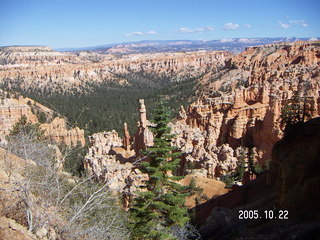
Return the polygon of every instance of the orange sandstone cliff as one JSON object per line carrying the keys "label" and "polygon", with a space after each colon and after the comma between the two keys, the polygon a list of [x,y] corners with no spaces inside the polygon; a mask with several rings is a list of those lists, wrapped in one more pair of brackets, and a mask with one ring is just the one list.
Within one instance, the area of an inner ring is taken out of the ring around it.
{"label": "orange sandstone cliff", "polygon": [[127,84],[127,81],[121,76],[134,72],[138,73],[141,72],[151,74],[162,75],[170,77],[172,81],[180,81],[184,79],[198,76],[202,73],[209,69],[218,68],[231,54],[223,51],[215,51],[209,52],[205,51],[193,52],[156,53],[152,54],[130,54],[120,57],[116,55],[94,53],[92,52],[80,52],[74,53],[58,52],[54,51],[47,47],[29,47],[4,47],[0,48],[0,84],[10,89],[13,86],[26,90],[35,88],[43,91],[47,87],[51,92],[58,91],[67,92],[75,89],[79,90],[89,84],[97,84],[105,82],[114,82],[120,84]]}
{"label": "orange sandstone cliff", "polygon": [[[247,48],[243,53],[234,56],[227,60],[224,68],[217,72],[215,68],[202,77],[198,89],[199,98],[186,109],[182,107],[176,120],[170,125],[174,134],[176,135],[172,144],[178,146],[184,153],[181,163],[180,174],[184,175],[190,172],[190,165],[194,168],[201,170],[201,174],[209,178],[217,178],[237,168],[239,161],[247,162],[250,156],[262,165],[271,159],[271,150],[275,143],[282,138],[285,125],[281,121],[281,113],[283,108],[294,95],[298,95],[303,101],[306,114],[306,119],[315,117],[320,115],[319,79],[319,42],[297,42],[295,43],[285,43],[256,47]],[[124,145],[123,149],[135,149],[137,158],[140,149],[152,144],[151,137],[146,130],[148,124],[145,115],[144,103],[140,101],[140,121],[133,145],[128,147],[129,142],[128,132],[126,136],[125,144],[119,140],[119,145]],[[87,168],[94,170],[99,165],[103,164],[93,160],[95,156],[91,155],[88,160]],[[100,177],[99,171],[95,173]],[[103,155],[108,155],[109,151]]]}
{"label": "orange sandstone cliff", "polygon": [[283,43],[249,48],[240,54],[232,57],[226,61],[225,68],[218,72],[210,72],[201,78],[202,87],[198,88],[199,99],[186,109],[181,109],[178,119],[172,126],[173,130],[177,135],[174,143],[186,153],[185,162],[194,162],[197,168],[206,168],[210,177],[218,177],[235,168],[237,162],[244,154],[247,159],[250,149],[256,161],[262,164],[271,159],[271,151],[273,146],[283,135],[284,124],[281,123],[281,112],[295,94],[304,102],[304,108],[306,119],[315,117],[320,115],[320,72],[319,67],[320,61],[320,41],[310,42]]}
{"label": "orange sandstone cliff", "polygon": [[34,123],[39,123],[39,113],[41,113],[47,118],[47,122],[41,123],[40,127],[44,132],[44,134],[52,140],[58,143],[64,143],[70,146],[74,146],[80,143],[83,147],[85,143],[84,130],[78,128],[78,127],[68,129],[67,123],[65,119],[59,117],[55,117],[54,112],[50,109],[28,98],[25,98],[16,94],[15,98],[13,95],[1,90],[0,91],[1,96],[0,103],[0,142],[5,142],[5,136],[9,135],[14,126],[19,120],[22,116],[26,116],[28,121]]}

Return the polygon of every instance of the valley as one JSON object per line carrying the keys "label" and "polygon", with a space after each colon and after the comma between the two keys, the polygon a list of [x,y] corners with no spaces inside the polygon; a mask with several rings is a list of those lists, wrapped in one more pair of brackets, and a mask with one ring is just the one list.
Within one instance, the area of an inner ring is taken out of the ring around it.
{"label": "valley", "polygon": [[[113,48],[64,52],[55,51],[47,47],[37,46],[0,47],[0,145],[5,148],[22,118],[33,124],[37,124],[51,144],[60,146],[57,151],[63,155],[65,150],[77,146],[81,153],[75,151],[72,158],[60,158],[58,163],[60,171],[69,170],[74,176],[63,176],[64,182],[83,175],[98,183],[108,183],[108,190],[119,193],[124,210],[130,209],[135,193],[150,179],[141,166],[151,158],[144,153],[156,145],[154,111],[160,99],[164,100],[171,111],[169,126],[173,135],[170,146],[181,152],[177,169],[168,174],[184,178],[178,183],[196,192],[189,195],[186,205],[193,214],[193,221],[204,239],[233,239],[237,237],[254,237],[257,232],[263,237],[282,238],[281,228],[286,225],[278,225],[271,221],[249,222],[238,222],[237,210],[256,207],[261,210],[275,207],[289,209],[292,217],[288,224],[299,226],[303,230],[294,232],[300,237],[318,224],[316,212],[309,220],[304,214],[319,210],[319,204],[314,202],[315,196],[319,196],[316,185],[319,181],[319,173],[310,169],[320,165],[317,157],[319,145],[320,87],[320,41],[297,41],[246,47],[241,53],[205,50],[180,52],[161,51],[139,52],[139,47],[131,45]],[[300,206],[311,202],[312,207],[299,210]],[[290,165],[295,163],[302,172],[298,178],[299,172]],[[266,230],[269,226],[273,231],[269,234]],[[224,222],[226,218],[231,218],[229,223]],[[294,150],[301,158],[295,157]]]}
{"label": "valley", "polygon": [[[64,53],[56,52],[44,47],[4,47],[0,54],[9,63],[1,65],[0,69],[1,87],[9,91],[14,90],[34,99],[49,107],[54,107],[58,112],[67,117],[72,124],[76,123],[90,133],[115,129],[122,132],[123,121],[128,122],[129,127],[132,131],[136,128],[137,115],[134,115],[136,104],[139,98],[151,99],[147,103],[150,108],[154,107],[154,103],[162,95],[167,98],[172,108],[176,111],[180,105],[187,105],[191,100],[194,94],[193,88],[196,84],[196,80],[208,70],[219,69],[230,54],[225,52],[157,53],[153,55],[141,54],[131,54],[120,57],[109,54],[101,54],[93,52],[87,52]],[[118,99],[120,101],[115,104],[114,99]]]}

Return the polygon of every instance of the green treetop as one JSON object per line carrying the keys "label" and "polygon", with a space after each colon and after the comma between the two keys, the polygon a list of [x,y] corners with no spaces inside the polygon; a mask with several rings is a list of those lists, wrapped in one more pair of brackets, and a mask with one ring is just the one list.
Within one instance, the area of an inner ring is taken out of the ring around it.
{"label": "green treetop", "polygon": [[175,226],[183,227],[189,220],[186,207],[184,205],[186,196],[184,187],[173,181],[179,179],[171,174],[179,167],[179,160],[178,156],[182,154],[174,147],[170,145],[173,135],[169,133],[172,131],[168,125],[170,113],[161,101],[155,110],[153,118],[154,125],[151,129],[154,135],[154,146],[148,148],[144,153],[149,157],[149,161],[143,162],[140,166],[140,170],[148,175],[148,179],[135,199],[133,205],[130,210],[131,214],[133,237],[135,239],[175,239],[171,231]]}
{"label": "green treetop", "polygon": [[25,115],[22,115],[20,119],[15,124],[10,132],[10,136],[15,136],[21,134],[26,135],[30,135],[33,139],[40,140],[44,140],[45,138],[43,129],[42,131],[39,123],[31,123],[27,118]]}

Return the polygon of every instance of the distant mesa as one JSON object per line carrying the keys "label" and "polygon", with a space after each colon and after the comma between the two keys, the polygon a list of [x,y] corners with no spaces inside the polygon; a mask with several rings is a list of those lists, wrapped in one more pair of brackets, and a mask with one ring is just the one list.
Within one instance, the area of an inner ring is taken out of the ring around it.
{"label": "distant mesa", "polygon": [[238,53],[244,50],[246,46],[261,45],[284,42],[307,41],[316,41],[320,38],[315,37],[311,38],[278,37],[280,38],[234,38],[215,40],[147,40],[136,42],[118,43],[101,45],[97,46],[78,48],[60,48],[54,50],[61,51],[93,51],[103,53],[117,53],[121,54],[132,53],[151,53],[162,52],[185,51],[198,51],[202,50],[213,51],[225,50],[231,52]]}

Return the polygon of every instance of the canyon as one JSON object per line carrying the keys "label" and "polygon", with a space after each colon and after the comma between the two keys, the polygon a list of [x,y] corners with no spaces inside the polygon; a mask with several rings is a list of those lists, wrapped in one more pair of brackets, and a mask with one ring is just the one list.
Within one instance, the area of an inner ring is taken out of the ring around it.
{"label": "canyon", "polygon": [[[251,157],[262,167],[270,163],[272,146],[282,138],[285,125],[281,117],[284,108],[296,95],[304,109],[306,120],[320,115],[319,76],[320,41],[281,43],[247,48],[244,52],[234,55],[223,51],[209,52],[204,51],[180,53],[128,54],[121,58],[115,55],[92,52],[80,52],[72,53],[56,52],[46,47],[6,47],[1,49],[0,54],[6,61],[0,68],[1,85],[9,88],[17,85],[21,88],[34,88],[41,89],[49,87],[53,92],[58,85],[66,89],[76,88],[89,82],[97,84],[103,81],[114,81],[118,84],[132,84],[122,77],[130,72],[151,74],[153,76],[170,76],[170,81],[181,81],[188,77],[198,76],[196,89],[197,99],[186,108],[181,107],[178,117],[169,125],[176,136],[171,144],[179,147],[184,154],[181,163],[180,175],[185,175],[193,169],[198,170],[207,178],[218,178],[236,169],[240,162],[248,162]],[[105,179],[121,173],[115,188],[126,186],[125,181],[135,167],[131,164],[140,157],[140,151],[152,145],[152,135],[147,126],[151,124],[147,119],[143,100],[140,100],[138,131],[131,137],[126,126],[124,132],[125,139],[121,139],[116,132],[97,133],[89,138],[90,147],[85,162],[85,168],[99,179]],[[44,125],[48,132],[56,132],[52,138],[57,139],[69,138],[68,143],[75,142],[78,136],[83,145],[83,134],[79,129],[69,132],[62,130],[56,130],[61,124],[56,120],[52,122],[56,127]],[[102,171],[108,165],[112,164],[114,169],[107,174]],[[23,110],[18,110],[17,118],[21,117]],[[34,115],[28,114],[31,121],[35,121]],[[3,124],[10,120],[2,120]],[[29,109],[25,104],[23,109]]]}
{"label": "canyon", "polygon": [[[36,91],[43,94],[73,94],[93,91],[93,85],[98,87],[102,84],[135,87],[137,83],[146,88],[154,81],[159,85],[165,85],[162,80],[184,84],[190,78],[195,78],[194,99],[188,106],[181,106],[177,116],[168,124],[175,136],[171,144],[183,152],[177,174],[184,177],[180,184],[188,187],[193,179],[203,191],[201,195],[188,197],[186,206],[194,212],[194,218],[204,239],[239,236],[248,237],[256,236],[277,237],[310,234],[309,229],[316,232],[319,207],[318,200],[319,170],[319,123],[320,109],[320,41],[290,42],[251,47],[238,54],[232,54],[224,51],[168,52],[148,54],[117,54],[94,51],[58,52],[46,47],[0,47],[0,142],[3,147],[7,144],[6,138],[20,119],[25,116],[28,122],[38,124],[45,136],[57,143],[72,146],[89,144],[82,163],[85,173],[98,182],[107,183],[112,192],[121,194],[124,208],[128,209],[135,192],[148,177],[139,170],[139,163],[147,160],[142,151],[153,145],[154,137],[150,128],[154,124],[149,116],[153,109],[147,107],[148,99],[136,101],[136,112],[126,112],[127,116],[137,114],[139,120],[133,133],[124,121],[118,121],[123,127],[123,134],[109,129],[86,136],[84,131],[47,105],[41,104],[19,92]],[[287,227],[286,223],[259,221],[238,221],[238,209],[275,209],[289,209],[291,227],[283,233],[281,229]],[[25,234],[26,230],[8,218],[1,218],[6,234]],[[228,186],[220,181],[238,171],[243,166],[243,179],[237,179]],[[127,78],[133,74],[144,78]],[[0,149],[4,156],[8,156],[4,149]],[[61,171],[64,162],[59,162]],[[293,230],[296,225],[301,231]],[[257,171],[259,166],[264,172]],[[145,78],[147,82],[138,82]],[[310,221],[306,214],[310,214]]]}
{"label": "canyon", "polygon": [[[202,168],[207,167],[210,175],[221,176],[221,169],[230,170],[219,164],[217,159],[225,159],[228,166],[232,166],[232,157],[239,159],[239,153],[246,149],[251,149],[255,159],[262,165],[271,158],[271,151],[274,144],[282,138],[285,125],[282,121],[281,115],[285,107],[295,96],[300,99],[300,107],[304,106],[306,120],[320,115],[320,106],[319,87],[320,79],[319,74],[320,42],[295,42],[297,43],[278,44],[248,48],[243,53],[234,56],[226,61],[226,67],[218,73],[209,73],[201,78],[202,87],[198,94],[199,98],[185,110],[181,109],[179,117],[172,127],[176,135],[176,144],[187,152],[189,161],[195,162]],[[224,148],[230,156],[221,156],[221,148]]]}
{"label": "canyon", "polygon": [[102,54],[94,52],[56,52],[47,47],[4,47],[0,48],[0,84],[8,89],[19,86],[20,89],[26,90],[35,88],[40,91],[47,89],[52,93],[56,91],[62,93],[76,91],[81,91],[81,89],[89,88],[93,84],[100,84],[104,82],[113,83],[124,85],[130,84],[123,76],[132,73],[146,73],[157,76],[165,76],[170,77],[170,81],[182,81],[187,78],[195,77],[200,75],[208,69],[217,68],[230,56],[230,53],[222,51],[215,51],[209,52],[205,51],[191,52],[157,53],[151,55],[147,54],[129,54],[121,56],[109,54]]}
{"label": "canyon", "polygon": [[[285,125],[281,117],[284,108],[296,94],[300,99],[300,107],[304,107],[305,120],[320,116],[319,77],[319,42],[296,42],[298,43],[278,44],[268,46],[247,48],[246,51],[227,60],[225,68],[218,72],[209,72],[200,79],[202,85],[198,100],[190,105],[187,109],[181,108],[178,116],[170,125],[175,136],[172,144],[178,147],[184,153],[181,163],[180,175],[184,175],[191,171],[188,166],[192,165],[193,171],[201,171],[206,178],[218,178],[236,169],[241,161],[247,163],[251,157],[258,165],[264,167],[270,162],[272,149],[275,143],[283,137]],[[135,150],[138,157],[138,152],[153,144],[149,133],[142,134],[145,130],[141,126],[147,126],[144,105],[140,105],[140,128],[135,135],[131,148]],[[122,145],[119,139],[116,147]],[[103,144],[97,147],[103,149]],[[128,149],[128,142],[125,148]]]}

